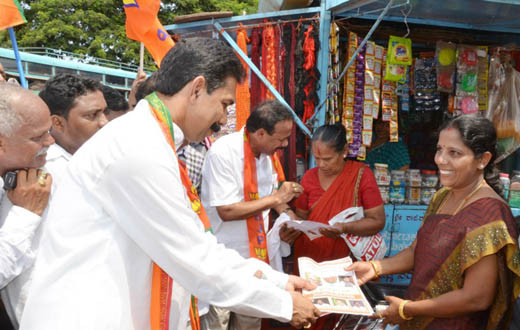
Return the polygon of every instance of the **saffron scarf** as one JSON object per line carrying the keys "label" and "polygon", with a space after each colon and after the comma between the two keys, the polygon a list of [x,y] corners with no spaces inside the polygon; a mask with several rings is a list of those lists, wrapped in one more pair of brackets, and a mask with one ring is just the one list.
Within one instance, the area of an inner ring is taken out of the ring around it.
{"label": "saffron scarf", "polygon": [[[268,259],[266,236],[262,212],[261,212],[246,219],[248,233],[250,252],[250,256],[265,262],[269,264],[269,257]],[[244,127],[244,198],[245,202],[259,199],[255,156],[251,148],[249,134]],[[285,176],[276,152],[271,158],[273,167],[277,174],[279,183],[285,181]]]}
{"label": "saffron scarf", "polygon": [[[151,308],[150,312],[151,330],[169,330],[169,317],[171,304],[172,286],[173,282],[172,278],[155,263],[153,264]],[[176,154],[175,142],[174,137],[173,124],[169,110],[159,98],[156,93],[152,93],[145,98],[149,103],[152,114],[159,124],[168,143],[171,147],[174,154]],[[202,205],[196,189],[189,178],[185,164],[179,160],[179,167],[181,180],[185,188],[193,210],[198,216],[204,227],[205,231],[211,231],[211,226],[205,210]],[[190,307],[190,316],[191,326],[193,330],[200,330],[200,322],[197,305],[197,298],[192,296]]]}

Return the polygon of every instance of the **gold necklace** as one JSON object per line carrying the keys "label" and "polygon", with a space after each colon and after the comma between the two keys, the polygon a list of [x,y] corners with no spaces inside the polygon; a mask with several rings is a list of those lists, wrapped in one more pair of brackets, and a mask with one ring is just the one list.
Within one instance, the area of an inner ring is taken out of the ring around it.
{"label": "gold necklace", "polygon": [[[464,198],[453,213],[453,215],[457,214],[460,210],[473,195],[481,188],[486,184],[486,180],[482,180],[482,182],[469,194]],[[444,198],[436,213],[439,214],[442,207],[444,207],[445,204],[448,199],[449,198]],[[451,195],[451,191],[450,189],[450,193]]]}

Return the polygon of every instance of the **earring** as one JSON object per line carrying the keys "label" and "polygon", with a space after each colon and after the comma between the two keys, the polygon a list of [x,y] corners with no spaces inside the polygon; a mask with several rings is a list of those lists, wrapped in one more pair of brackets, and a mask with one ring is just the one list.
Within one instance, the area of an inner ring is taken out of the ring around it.
{"label": "earring", "polygon": [[479,167],[480,170],[484,169],[484,167],[485,166],[481,165]]}

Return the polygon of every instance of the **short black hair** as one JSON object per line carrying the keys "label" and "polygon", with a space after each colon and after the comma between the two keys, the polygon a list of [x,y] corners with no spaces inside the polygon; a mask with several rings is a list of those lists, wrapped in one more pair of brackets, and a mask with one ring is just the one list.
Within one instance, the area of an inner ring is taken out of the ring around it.
{"label": "short black hair", "polygon": [[116,112],[123,111],[129,111],[129,105],[123,94],[117,90],[109,86],[103,85],[102,88],[102,92],[105,100],[107,104],[107,110]]}
{"label": "short black hair", "polygon": [[158,74],[158,70],[150,76],[145,80],[141,82],[137,85],[135,94],[136,102],[136,103],[147,96],[155,91],[155,87]]}
{"label": "short black hair", "polygon": [[346,130],[344,126],[340,124],[326,124],[328,125],[323,125],[317,128],[312,137],[312,143],[319,141],[325,143],[335,151],[339,153],[343,153],[346,143]]}
{"label": "short black hair", "polygon": [[270,135],[274,134],[275,125],[279,122],[287,120],[293,120],[293,117],[289,110],[283,104],[276,100],[269,100],[261,103],[253,110],[247,120],[246,124],[246,128],[249,132],[253,133],[262,128]]}
{"label": "short black hair", "polygon": [[93,79],[73,74],[63,73],[50,78],[46,83],[39,95],[47,105],[49,107],[51,114],[68,118],[69,112],[74,105],[77,98],[90,92],[102,91],[102,87],[101,83]]}
{"label": "short black hair", "polygon": [[207,93],[211,93],[214,90],[224,85],[225,79],[232,77],[241,82],[245,76],[245,71],[240,61],[231,47],[222,40],[196,37],[196,38],[183,39],[170,49],[162,61],[159,71],[156,83],[156,91],[169,96],[176,94],[188,83],[198,76],[202,76],[206,79]]}

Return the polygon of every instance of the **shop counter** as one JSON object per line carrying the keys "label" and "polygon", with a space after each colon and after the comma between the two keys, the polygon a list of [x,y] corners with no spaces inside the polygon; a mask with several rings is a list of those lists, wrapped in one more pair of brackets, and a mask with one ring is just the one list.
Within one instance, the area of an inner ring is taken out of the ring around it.
{"label": "shop counter", "polygon": [[[411,244],[414,240],[422,222],[423,217],[427,207],[426,205],[399,205],[387,204],[385,207],[386,222],[385,227],[381,233],[385,241],[387,248],[386,257],[393,256]],[[381,281],[389,283],[405,284],[409,284],[411,277],[411,273],[406,274],[386,275],[381,277]],[[512,212],[514,216],[520,216],[520,208],[511,208]]]}

